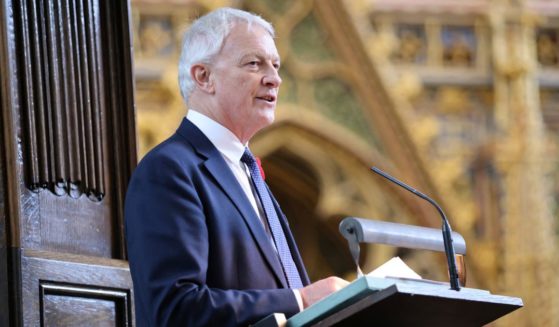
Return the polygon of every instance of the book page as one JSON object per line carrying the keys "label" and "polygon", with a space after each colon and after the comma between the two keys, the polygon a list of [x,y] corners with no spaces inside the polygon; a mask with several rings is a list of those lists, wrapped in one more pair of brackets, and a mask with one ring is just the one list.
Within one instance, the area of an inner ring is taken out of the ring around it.
{"label": "book page", "polygon": [[415,279],[422,279],[422,277],[414,271],[399,258],[401,257],[394,257],[389,260],[368,274],[366,275],[373,277],[377,277],[381,278],[390,277],[406,278]]}

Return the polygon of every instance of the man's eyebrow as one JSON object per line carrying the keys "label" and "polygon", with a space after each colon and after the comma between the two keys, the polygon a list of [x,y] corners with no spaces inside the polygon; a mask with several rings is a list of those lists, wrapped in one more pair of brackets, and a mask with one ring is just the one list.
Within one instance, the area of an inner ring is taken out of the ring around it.
{"label": "man's eyebrow", "polygon": [[280,59],[279,56],[274,54],[269,54],[262,52],[251,52],[249,53],[244,54],[240,57],[240,61],[244,60],[251,57],[255,57],[261,59],[269,59],[273,61],[278,61],[279,63]]}

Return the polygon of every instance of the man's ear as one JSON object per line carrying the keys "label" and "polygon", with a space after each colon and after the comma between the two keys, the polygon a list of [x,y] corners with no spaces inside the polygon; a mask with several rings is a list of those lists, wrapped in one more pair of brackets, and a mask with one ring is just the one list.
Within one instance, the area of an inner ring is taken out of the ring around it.
{"label": "man's ear", "polygon": [[208,66],[204,64],[193,64],[190,70],[191,76],[197,88],[204,92],[209,93],[214,93],[214,85],[210,70]]}

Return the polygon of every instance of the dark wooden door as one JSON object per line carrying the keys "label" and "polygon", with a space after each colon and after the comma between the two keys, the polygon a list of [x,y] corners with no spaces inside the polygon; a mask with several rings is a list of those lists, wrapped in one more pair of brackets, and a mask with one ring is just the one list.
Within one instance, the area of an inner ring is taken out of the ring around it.
{"label": "dark wooden door", "polygon": [[133,291],[127,263],[123,229],[123,200],[128,179],[136,162],[132,62],[132,45],[130,33],[130,10],[128,1],[82,0],[3,0],[0,9],[0,64],[1,80],[0,101],[2,108],[0,121],[0,326],[112,326],[133,325]]}

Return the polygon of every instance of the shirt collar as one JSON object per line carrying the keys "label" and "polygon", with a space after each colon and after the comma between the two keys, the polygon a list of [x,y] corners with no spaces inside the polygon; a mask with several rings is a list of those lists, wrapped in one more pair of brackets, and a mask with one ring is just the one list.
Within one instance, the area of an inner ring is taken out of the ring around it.
{"label": "shirt collar", "polygon": [[236,136],[227,128],[203,114],[192,109],[189,109],[186,118],[202,131],[202,132],[224,156],[233,162],[239,162],[245,150],[246,145],[242,144]]}

